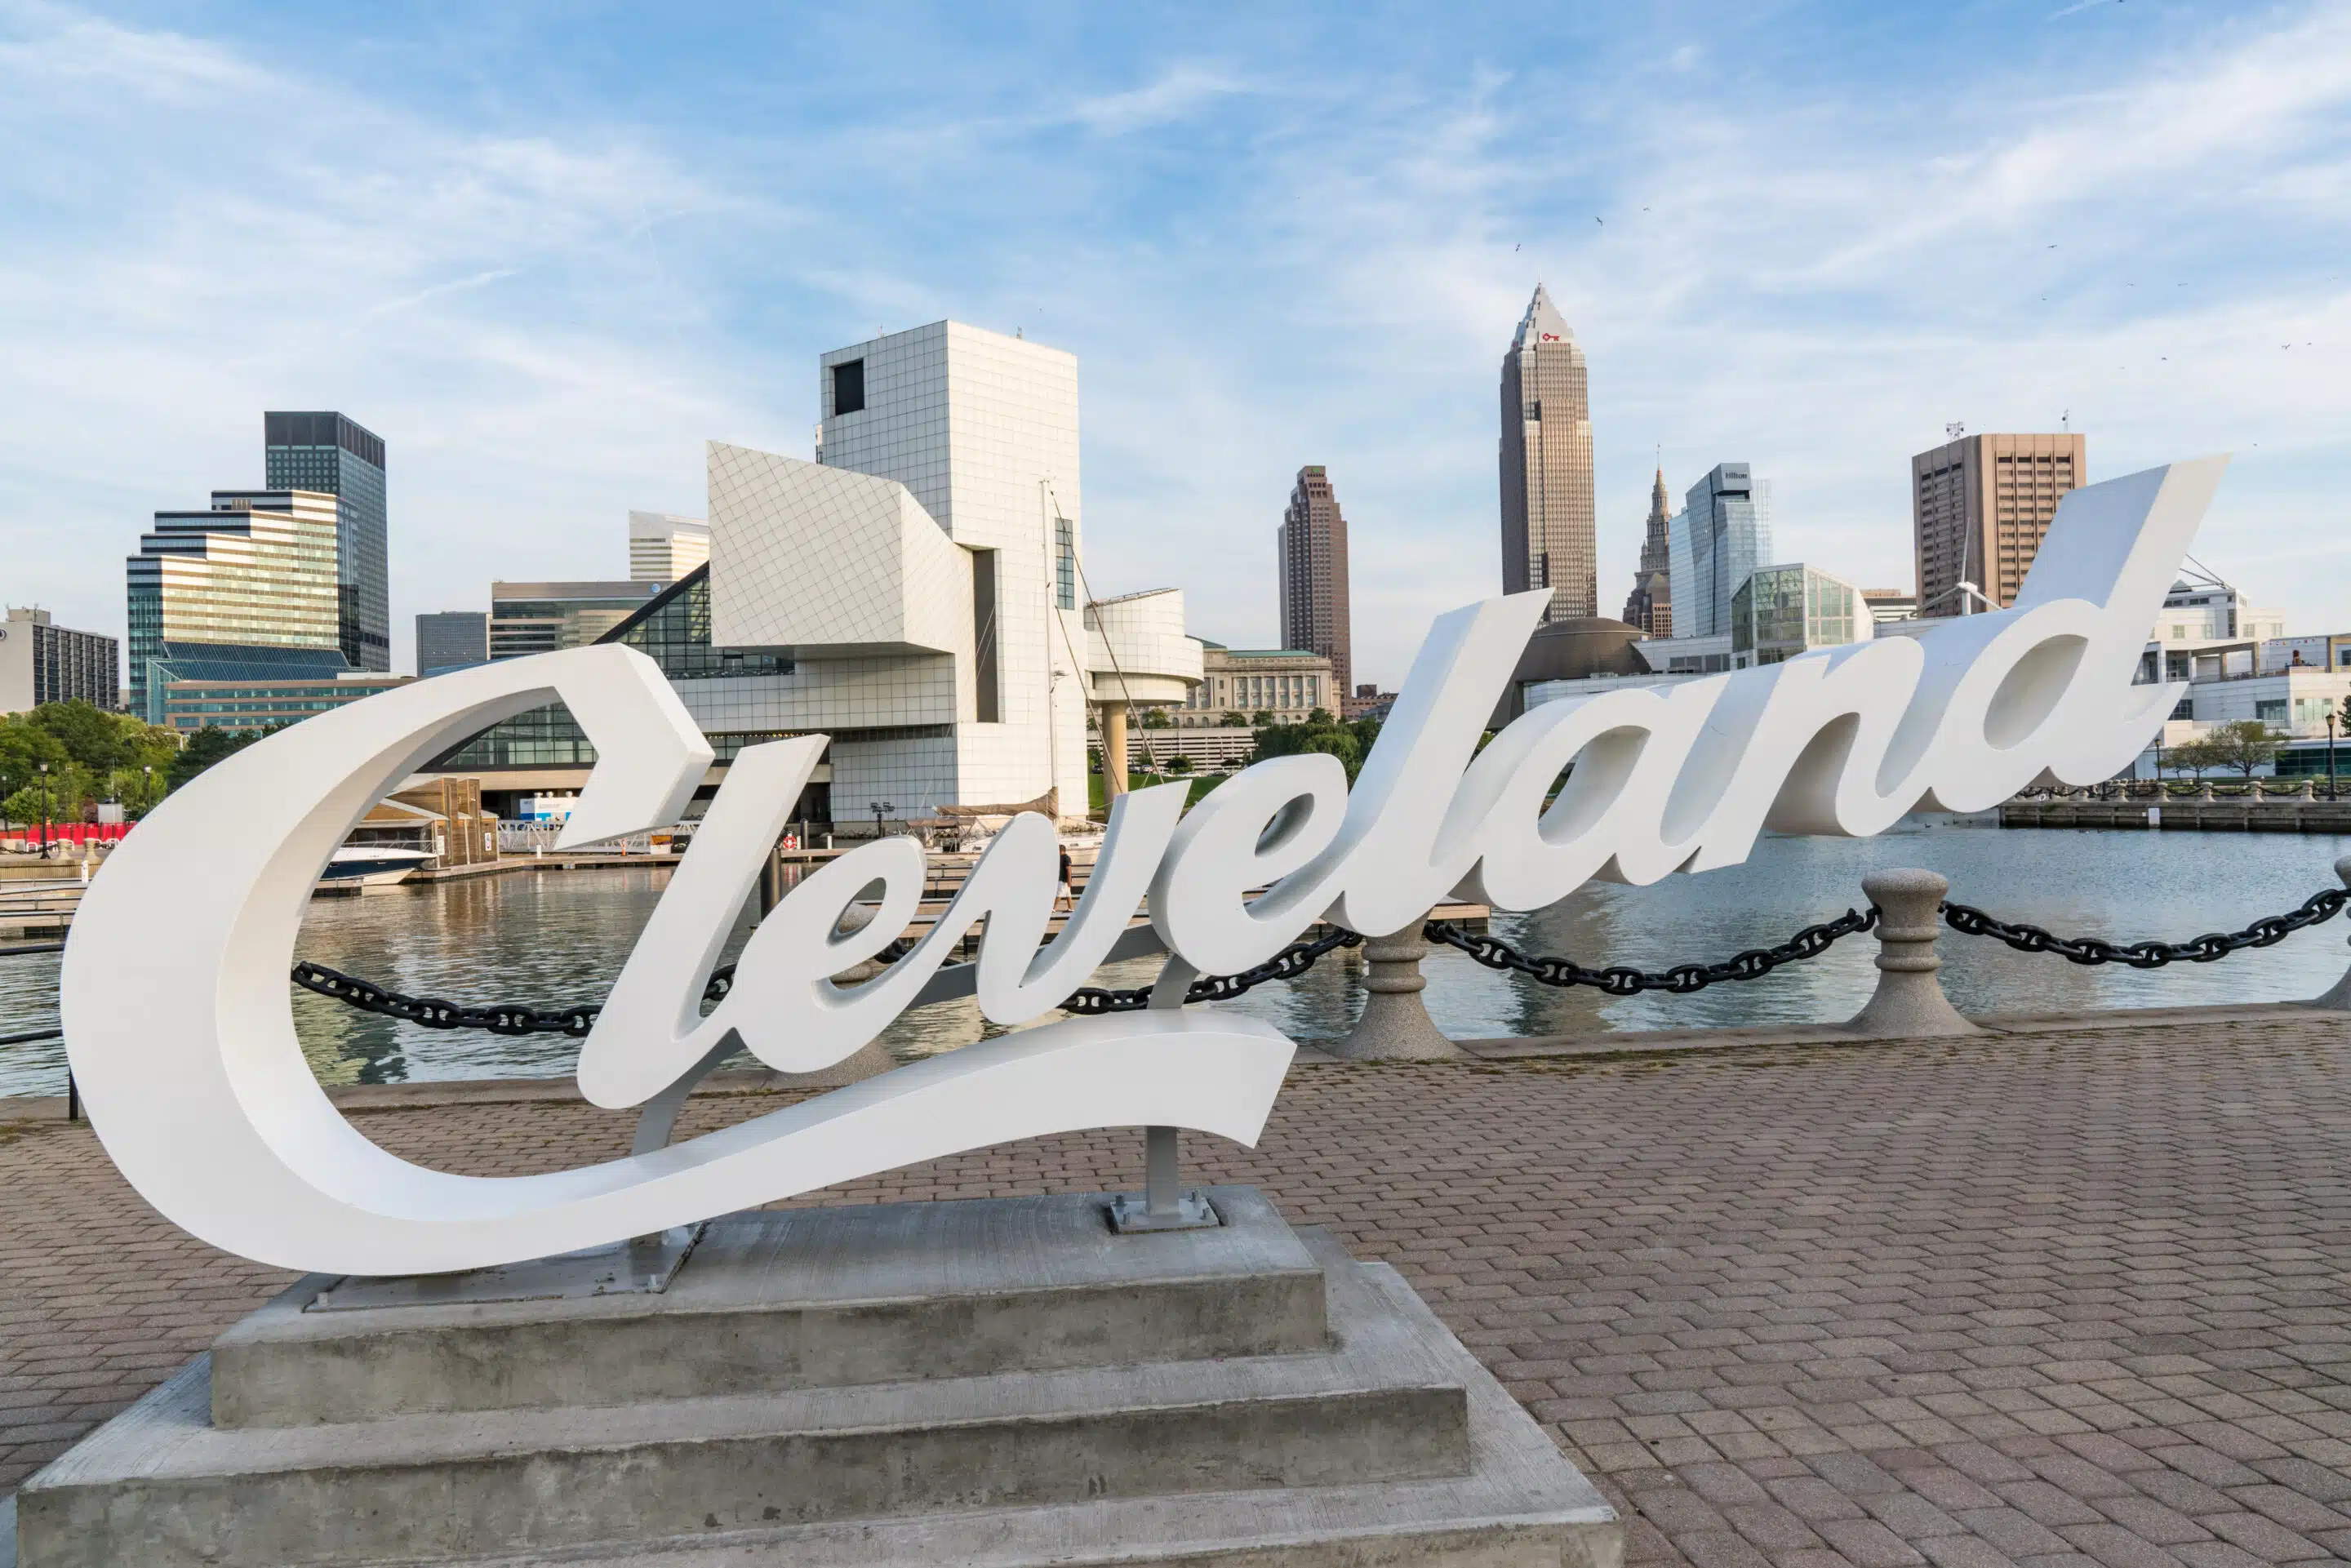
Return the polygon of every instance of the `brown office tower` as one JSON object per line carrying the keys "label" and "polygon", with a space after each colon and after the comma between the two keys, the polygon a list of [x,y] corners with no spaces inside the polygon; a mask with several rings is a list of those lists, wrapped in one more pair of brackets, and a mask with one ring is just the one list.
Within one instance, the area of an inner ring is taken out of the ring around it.
{"label": "brown office tower", "polygon": [[1635,585],[1627,599],[1621,621],[1644,632],[1648,637],[1661,639],[1672,636],[1669,572],[1669,519],[1667,493],[1660,468],[1656,474]]}
{"label": "brown office tower", "polygon": [[2078,434],[1968,434],[1913,458],[1914,544],[1918,600],[1916,614],[1929,618],[1976,612],[1984,605],[1958,587],[1964,580],[2001,609],[2012,604],[2064,494],[2086,483],[2085,436]]}
{"label": "brown office tower", "polygon": [[1280,630],[1284,648],[1320,653],[1331,660],[1334,717],[1342,696],[1351,689],[1351,629],[1346,525],[1323,466],[1308,465],[1300,470],[1278,536],[1280,580]]}
{"label": "brown office tower", "polygon": [[1593,463],[1585,361],[1562,319],[1539,284],[1502,365],[1499,456],[1504,588],[1510,592],[1546,588],[1552,593],[1546,622],[1597,616]]}

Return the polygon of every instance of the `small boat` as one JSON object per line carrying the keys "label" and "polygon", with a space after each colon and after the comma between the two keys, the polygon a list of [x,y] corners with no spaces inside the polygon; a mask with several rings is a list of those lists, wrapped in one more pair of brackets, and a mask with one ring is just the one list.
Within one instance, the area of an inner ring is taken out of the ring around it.
{"label": "small boat", "polygon": [[428,852],[392,847],[347,845],[335,851],[320,878],[319,888],[340,892],[354,888],[362,890],[396,885],[433,858]]}

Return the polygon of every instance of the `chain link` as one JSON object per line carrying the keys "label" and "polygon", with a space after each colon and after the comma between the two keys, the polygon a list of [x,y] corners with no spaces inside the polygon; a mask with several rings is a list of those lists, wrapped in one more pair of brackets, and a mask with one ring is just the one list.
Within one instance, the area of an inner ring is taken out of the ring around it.
{"label": "chain link", "polygon": [[2316,893],[2295,910],[2258,919],[2238,933],[2210,933],[2179,944],[2148,941],[2121,945],[2095,937],[2064,938],[2031,924],[2001,921],[1982,910],[1962,904],[1946,904],[1941,910],[1946,923],[1961,935],[1990,936],[2022,953],[2054,953],[2077,965],[2124,964],[2138,969],[2157,968],[2174,962],[2210,962],[2242,949],[2271,946],[2293,933],[2328,920],[2351,902],[2351,890],[2337,888]]}
{"label": "chain link", "polygon": [[[508,1037],[556,1032],[580,1038],[591,1030],[601,1004],[548,1009],[520,1003],[477,1006],[404,995],[319,964],[302,960],[295,965],[290,977],[296,985],[362,1011],[411,1022],[433,1030],[481,1030]],[[1290,946],[1266,963],[1236,975],[1198,978],[1187,989],[1186,1002],[1230,999],[1270,980],[1296,978],[1334,948],[1359,945],[1364,938],[1350,931],[1335,930],[1324,937]],[[1129,990],[1081,988],[1061,1005],[1071,1014],[1092,1015],[1141,1009],[1149,1004],[1150,988]],[[719,1001],[730,989],[736,967],[730,964],[715,970],[704,994],[705,1000]],[[913,946],[901,937],[876,957],[880,962],[894,962]]]}
{"label": "chain link", "polygon": [[[1775,946],[1745,950],[1719,964],[1682,964],[1656,973],[1625,966],[1590,968],[1561,956],[1527,956],[1490,935],[1474,935],[1447,921],[1430,921],[1422,927],[1424,938],[1458,949],[1489,968],[1516,972],[1551,987],[1590,987],[1620,998],[1654,990],[1682,996],[1720,982],[1759,979],[1782,965],[1816,958],[1842,937],[1874,929],[1881,912],[1874,907],[1803,928]],[[2028,923],[2006,922],[1973,906],[1946,903],[1940,914],[1956,933],[1991,937],[2020,952],[2056,954],[2079,966],[2117,963],[2146,970],[2176,962],[2210,962],[2247,948],[2266,946],[2335,915],[2351,904],[2351,889],[2330,889],[2315,894],[2293,911],[2258,919],[2239,932],[2206,934],[2184,943],[2142,942],[2120,945],[2095,937],[2066,938]],[[549,1032],[583,1037],[592,1028],[601,1004],[547,1009],[522,1003],[475,1006],[404,995],[318,964],[302,960],[292,967],[292,983],[356,1009],[436,1030],[478,1029],[509,1037]],[[1264,983],[1298,978],[1332,950],[1361,945],[1360,934],[1335,927],[1323,936],[1293,944],[1265,963],[1234,975],[1196,978],[1186,988],[1185,1003],[1232,999]],[[1061,1006],[1071,1014],[1091,1016],[1145,1009],[1153,988],[1121,989],[1088,987],[1075,991]],[[732,987],[735,965],[714,970],[703,997],[719,1001]],[[912,947],[903,937],[876,957],[893,963]]]}
{"label": "chain link", "polygon": [[1657,973],[1627,967],[1585,967],[1562,957],[1530,957],[1492,936],[1471,934],[1448,922],[1431,921],[1424,928],[1425,937],[1460,950],[1488,967],[1521,973],[1544,985],[1558,987],[1587,986],[1621,998],[1654,989],[1684,995],[1719,982],[1759,979],[1782,965],[1817,957],[1841,937],[1872,929],[1880,913],[1874,905],[1866,914],[1851,909],[1830,922],[1805,927],[1774,947],[1746,950],[1721,963],[1683,964]]}
{"label": "chain link", "polygon": [[[1357,946],[1364,939],[1359,934],[1338,927],[1321,938],[1293,944],[1265,963],[1230,976],[1200,977],[1187,987],[1184,1003],[1230,999],[1269,981],[1292,979],[1305,973],[1319,958],[1338,948]],[[1147,1008],[1154,988],[1124,989],[1081,988],[1062,1003],[1063,1009],[1084,1017]]]}
{"label": "chain link", "polygon": [[[433,1030],[482,1030],[509,1037],[554,1032],[579,1037],[588,1034],[601,1010],[601,1004],[547,1009],[519,1003],[472,1006],[435,998],[407,996],[315,963],[299,960],[290,974],[294,984],[362,1011],[390,1017]],[[730,990],[736,966],[726,965],[714,971],[704,993],[705,999],[716,1001]]]}

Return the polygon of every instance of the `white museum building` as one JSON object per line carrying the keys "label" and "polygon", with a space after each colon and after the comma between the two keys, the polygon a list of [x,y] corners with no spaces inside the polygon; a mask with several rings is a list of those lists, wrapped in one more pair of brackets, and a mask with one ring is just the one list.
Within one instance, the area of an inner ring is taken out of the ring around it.
{"label": "white museum building", "polygon": [[[944,320],[822,354],[816,462],[716,441],[706,446],[709,558],[601,639],[640,647],[659,664],[725,765],[747,744],[818,731],[832,737],[824,768],[835,822],[928,818],[946,806],[1039,805],[1052,791],[1061,818],[1083,819],[1088,808],[1088,705],[1116,753],[1128,705],[1182,704],[1201,680],[1202,644],[1186,634],[1182,592],[1172,589],[1093,600],[1084,573],[1076,359],[1061,350]],[[430,770],[477,772],[489,789],[576,788],[592,757],[566,715],[543,709],[467,743]]]}

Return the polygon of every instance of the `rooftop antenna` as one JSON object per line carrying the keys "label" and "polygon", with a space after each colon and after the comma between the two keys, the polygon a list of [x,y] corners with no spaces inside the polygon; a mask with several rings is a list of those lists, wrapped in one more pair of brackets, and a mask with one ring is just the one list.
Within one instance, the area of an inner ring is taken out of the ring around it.
{"label": "rooftop antenna", "polygon": [[2061,414],[2061,431],[2070,433],[2070,409]]}

